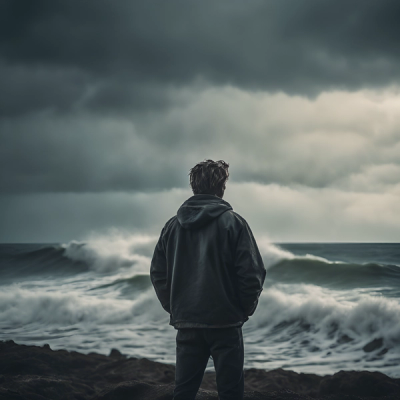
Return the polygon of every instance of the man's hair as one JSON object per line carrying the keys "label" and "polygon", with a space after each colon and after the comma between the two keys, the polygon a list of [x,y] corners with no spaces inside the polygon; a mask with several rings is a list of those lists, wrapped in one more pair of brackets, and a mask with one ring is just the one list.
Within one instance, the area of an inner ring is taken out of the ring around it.
{"label": "man's hair", "polygon": [[212,194],[222,198],[226,187],[225,183],[228,179],[229,175],[228,169],[230,165],[223,161],[224,160],[214,161],[209,159],[195,165],[190,171],[190,185],[194,194]]}

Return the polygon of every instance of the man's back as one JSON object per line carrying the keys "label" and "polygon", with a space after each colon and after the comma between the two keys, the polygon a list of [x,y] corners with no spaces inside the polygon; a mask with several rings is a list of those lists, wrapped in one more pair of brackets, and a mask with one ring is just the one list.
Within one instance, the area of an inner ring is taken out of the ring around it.
{"label": "man's back", "polygon": [[166,223],[155,250],[151,267],[151,278],[162,305],[170,314],[170,324],[177,328],[201,327],[203,328],[241,326],[255,310],[265,277],[265,268],[255,240],[247,223],[241,216],[234,212],[229,203],[214,195],[206,194],[199,194],[191,197],[183,203],[176,215]]}

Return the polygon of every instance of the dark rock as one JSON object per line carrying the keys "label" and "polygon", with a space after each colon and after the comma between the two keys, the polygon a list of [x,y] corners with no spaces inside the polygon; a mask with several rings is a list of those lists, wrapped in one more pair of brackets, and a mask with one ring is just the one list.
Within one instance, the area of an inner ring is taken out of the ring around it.
{"label": "dark rock", "polygon": [[174,385],[152,385],[144,382],[134,381],[128,381],[116,385],[112,387],[107,388],[92,399],[95,400],[112,400],[116,399],[121,400],[142,399],[155,399],[160,400],[164,399],[167,400],[172,399]]}
{"label": "dark rock", "polygon": [[322,377],[314,374],[305,374],[279,369],[268,371],[253,368],[245,370],[245,387],[249,389],[256,390],[262,392],[267,392],[283,390],[283,389],[290,390],[299,394],[306,395],[313,397],[318,393],[320,381],[321,381]]}
{"label": "dark rock", "polygon": [[119,359],[126,358],[126,356],[122,354],[121,353],[118,349],[113,348],[110,353],[109,356],[110,357],[115,359]]}
{"label": "dark rock", "polygon": [[[140,399],[159,400],[172,399],[175,374],[175,366],[151,361],[147,359],[128,358],[115,349],[107,356],[94,353],[84,354],[62,350],[54,351],[47,347],[25,346],[9,341],[0,343],[0,400],[109,400]],[[380,398],[380,400],[400,400],[400,380],[391,378],[378,372],[357,371],[342,371],[331,376],[322,376],[314,374],[305,374],[279,369],[268,371],[253,368],[245,370],[245,400],[252,400],[363,400]],[[205,373],[197,398],[201,400],[218,400],[214,373]]]}
{"label": "dark rock", "polygon": [[[130,400],[135,399],[158,400],[172,400],[174,386],[173,384],[165,385],[151,385],[143,382],[132,381],[122,383],[111,388],[108,388],[91,400]],[[244,400],[314,400],[307,396],[303,396],[288,390],[282,390],[282,391],[266,393],[262,393],[254,391],[246,392],[245,391]],[[218,394],[214,391],[205,390],[200,387],[195,400],[218,400]]]}
{"label": "dark rock", "polygon": [[335,394],[371,397],[381,397],[391,395],[396,395],[399,400],[400,398],[400,384],[399,379],[393,379],[379,372],[359,371],[341,371],[331,376],[327,376],[322,379],[319,390],[319,395],[328,395]]}

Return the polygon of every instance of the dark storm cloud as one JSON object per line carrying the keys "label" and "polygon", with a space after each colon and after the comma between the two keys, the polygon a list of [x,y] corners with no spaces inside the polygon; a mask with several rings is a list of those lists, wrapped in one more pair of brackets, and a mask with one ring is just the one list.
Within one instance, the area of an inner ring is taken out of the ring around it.
{"label": "dark storm cloud", "polygon": [[168,220],[191,193],[184,191],[178,191],[174,193],[168,192],[160,205],[159,194],[136,194],[116,192],[98,193],[50,193],[28,194],[24,196],[15,195],[0,197],[0,209],[3,213],[0,228],[0,242],[16,243],[21,242],[34,242],[51,243],[67,241],[74,239],[82,239],[91,231],[108,231],[110,227],[114,226],[132,233],[150,233],[158,236],[161,230],[159,221]]}
{"label": "dark storm cloud", "polygon": [[[186,171],[204,158],[227,157],[238,162],[237,180],[324,187],[344,179],[350,173],[358,173],[372,153],[370,147],[359,146],[347,158],[342,157],[344,140],[348,150],[351,140],[343,136],[338,144],[327,135],[320,139],[298,134],[324,129],[335,122],[322,118],[322,126],[314,127],[318,115],[329,115],[341,100],[333,100],[314,115],[308,114],[311,106],[286,97],[263,101],[265,91],[281,91],[309,96],[333,88],[355,89],[389,84],[399,79],[400,49],[398,45],[400,2],[387,0],[343,1],[306,0],[302,1],[203,1],[57,0],[11,0],[0,2],[0,186],[3,193],[108,191],[119,190],[153,191],[187,186]],[[301,120],[289,126],[289,108],[295,122],[299,107],[311,123],[300,129]],[[358,124],[353,121],[348,126],[338,127],[334,134],[350,131]],[[285,118],[274,123],[275,116],[283,113]],[[364,107],[356,118],[365,120]]]}
{"label": "dark storm cloud", "polygon": [[116,190],[154,191],[170,188],[175,186],[183,187],[186,183],[179,167],[169,152],[163,153],[163,148],[138,136],[134,126],[130,121],[104,118],[95,119],[82,115],[77,119],[51,115],[46,113],[35,117],[20,118],[18,122],[11,120],[0,121],[0,141],[3,145],[0,149],[0,185],[2,193],[51,192],[84,192]]}
{"label": "dark storm cloud", "polygon": [[192,93],[192,97],[185,92],[180,100],[187,99],[186,104],[167,110],[137,114],[131,119],[126,117],[94,114],[84,112],[67,115],[45,112],[35,115],[0,120],[0,188],[9,193],[46,192],[93,192],[127,190],[148,192],[173,188],[187,188],[189,183],[187,173],[192,166],[205,158],[223,159],[231,164],[231,182],[258,182],[264,184],[276,183],[290,187],[297,184],[315,188],[340,187],[346,190],[379,191],[398,182],[400,163],[400,116],[398,109],[400,94],[390,90],[380,92],[338,92],[324,93],[315,100],[282,94],[252,93],[234,88],[214,88]]}
{"label": "dark storm cloud", "polygon": [[72,107],[75,102],[84,95],[89,86],[90,78],[84,72],[71,69],[53,68],[44,67],[39,65],[35,66],[24,65],[20,64],[16,66],[7,65],[3,63],[0,66],[0,81],[1,85],[0,104],[0,114],[5,117],[11,117],[43,110],[68,111],[72,111]]}
{"label": "dark storm cloud", "polygon": [[103,230],[112,225],[159,235],[161,225],[191,193],[187,173],[194,164],[206,158],[223,159],[231,164],[226,197],[262,233],[267,228],[282,240],[392,240],[399,235],[400,146],[399,81],[400,3],[396,0],[250,0],[141,0],[2,0],[0,8],[0,241],[47,241],[77,239],[90,230]]}
{"label": "dark storm cloud", "polygon": [[[49,107],[63,110],[75,106],[106,110],[157,106],[164,106],[169,103],[168,96],[163,95],[162,88],[166,85],[183,86],[200,77],[213,84],[227,84],[253,89],[276,90],[311,95],[330,88],[356,88],[389,84],[399,79],[400,49],[398,45],[400,34],[400,4],[397,0],[333,1],[306,0],[300,1],[175,1],[161,1],[59,0],[8,0],[0,4],[0,51],[4,67],[1,76],[2,84],[9,87],[12,82],[18,90],[13,94],[9,88],[1,96],[12,101],[0,109],[3,115]],[[13,68],[24,68],[33,83],[15,81],[16,73]],[[33,101],[21,100],[19,108],[16,99],[23,87],[31,89]],[[50,75],[49,81],[44,83],[38,70]]]}

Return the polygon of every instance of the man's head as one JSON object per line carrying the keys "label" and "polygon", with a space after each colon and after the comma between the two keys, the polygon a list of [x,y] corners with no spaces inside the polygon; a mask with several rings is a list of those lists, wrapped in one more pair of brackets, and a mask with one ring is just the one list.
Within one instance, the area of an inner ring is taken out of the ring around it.
{"label": "man's head", "polygon": [[217,161],[210,160],[208,159],[194,166],[190,171],[190,185],[194,194],[209,194],[216,195],[221,198],[223,197],[226,186],[225,184],[228,179],[229,175],[228,169],[230,165],[221,160]]}

